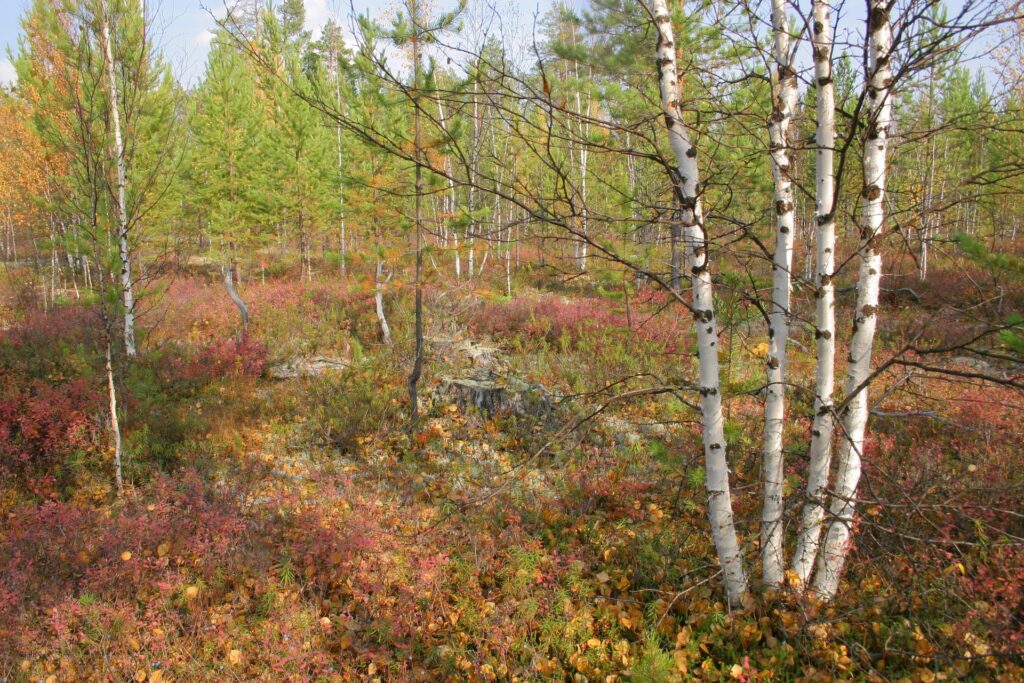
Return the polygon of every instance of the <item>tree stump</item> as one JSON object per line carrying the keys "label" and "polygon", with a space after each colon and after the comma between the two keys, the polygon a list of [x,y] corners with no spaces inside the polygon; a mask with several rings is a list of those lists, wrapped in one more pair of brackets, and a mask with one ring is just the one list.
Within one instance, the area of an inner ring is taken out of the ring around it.
{"label": "tree stump", "polygon": [[468,377],[458,378],[443,378],[438,393],[440,397],[452,401],[464,412],[472,408],[487,416],[506,414],[547,418],[551,412],[551,401],[547,390],[541,385],[535,385],[513,378],[504,378],[484,370]]}

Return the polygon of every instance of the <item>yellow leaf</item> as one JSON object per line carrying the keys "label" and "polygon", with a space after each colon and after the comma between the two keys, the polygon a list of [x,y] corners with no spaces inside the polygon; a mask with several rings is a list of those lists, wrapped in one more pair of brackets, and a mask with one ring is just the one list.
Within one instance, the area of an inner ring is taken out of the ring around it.
{"label": "yellow leaf", "polygon": [[738,664],[733,664],[730,670],[731,677],[738,680],[742,677],[744,672],[743,667]]}
{"label": "yellow leaf", "polygon": [[232,649],[228,654],[227,658],[230,665],[238,665],[241,663],[242,657],[241,651],[237,649]]}
{"label": "yellow leaf", "polygon": [[137,683],[142,683],[146,680],[147,676],[146,669],[141,668],[136,671],[134,679]]}
{"label": "yellow leaf", "polygon": [[192,585],[185,588],[184,595],[187,601],[196,598],[199,592],[199,588],[195,585]]}
{"label": "yellow leaf", "polygon": [[592,649],[602,648],[602,643],[600,639],[592,638],[587,641],[588,648],[589,647]]}
{"label": "yellow leaf", "polygon": [[156,669],[149,674],[148,683],[160,683],[163,679],[163,669]]}
{"label": "yellow leaf", "polygon": [[755,346],[751,349],[751,353],[755,356],[766,356],[769,350],[769,345],[765,342],[761,342]]}
{"label": "yellow leaf", "polygon": [[167,555],[170,550],[170,543],[166,541],[158,545],[157,549],[157,553],[158,557],[163,557]]}
{"label": "yellow leaf", "polygon": [[121,553],[120,557],[122,561],[130,561],[132,558],[132,553],[129,551],[125,551]]}

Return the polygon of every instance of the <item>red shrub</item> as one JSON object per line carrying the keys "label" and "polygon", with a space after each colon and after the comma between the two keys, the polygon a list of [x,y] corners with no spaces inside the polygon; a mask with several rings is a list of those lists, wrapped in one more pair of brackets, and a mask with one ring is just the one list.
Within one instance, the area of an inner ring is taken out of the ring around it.
{"label": "red shrub", "polygon": [[218,576],[240,576],[247,566],[250,570],[259,563],[255,556],[241,552],[260,538],[253,534],[254,520],[243,515],[239,493],[216,491],[188,472],[173,481],[167,478],[157,481],[150,493],[160,502],[147,505],[139,501],[130,501],[120,513],[113,516],[86,504],[51,501],[38,506],[24,506],[8,514],[0,538],[0,642],[16,643],[15,637],[30,645],[34,633],[17,623],[85,593],[112,601],[138,591],[159,592],[182,581],[179,566],[187,559],[189,572],[210,582]]}
{"label": "red shrub", "polygon": [[219,343],[212,343],[199,351],[192,362],[203,365],[211,376],[223,376],[231,374],[254,377],[262,374],[267,364],[267,349],[263,343],[247,335],[240,340],[226,340]]}
{"label": "red shrub", "polygon": [[99,394],[89,381],[80,378],[56,385],[36,380],[21,386],[11,377],[0,377],[0,474],[13,479],[37,496],[44,497],[54,495],[62,477],[67,457],[75,452],[89,449],[94,441],[98,426],[92,414],[100,399]]}
{"label": "red shrub", "polygon": [[506,303],[483,303],[473,317],[471,328],[499,338],[517,334],[556,343],[565,338],[574,344],[585,338],[594,338],[613,330],[627,331],[646,341],[663,344],[665,352],[675,352],[682,323],[688,316],[673,315],[669,312],[658,314],[659,308],[641,307],[634,311],[632,325],[625,314],[615,310],[615,304],[607,299],[595,298],[581,298],[569,300],[553,295],[546,295],[538,298],[518,298]]}

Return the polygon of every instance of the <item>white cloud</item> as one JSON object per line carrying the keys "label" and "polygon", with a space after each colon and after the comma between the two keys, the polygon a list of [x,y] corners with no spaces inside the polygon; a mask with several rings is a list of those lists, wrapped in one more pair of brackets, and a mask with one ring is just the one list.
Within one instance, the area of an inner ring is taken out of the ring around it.
{"label": "white cloud", "polygon": [[305,28],[310,31],[314,39],[319,38],[321,27],[333,16],[333,12],[328,8],[328,0],[306,0],[305,5]]}
{"label": "white cloud", "polygon": [[215,36],[214,32],[208,29],[204,29],[194,36],[192,42],[196,45],[209,46]]}
{"label": "white cloud", "polygon": [[7,59],[0,60],[0,85],[15,85],[17,81],[17,75],[14,66],[11,61]]}

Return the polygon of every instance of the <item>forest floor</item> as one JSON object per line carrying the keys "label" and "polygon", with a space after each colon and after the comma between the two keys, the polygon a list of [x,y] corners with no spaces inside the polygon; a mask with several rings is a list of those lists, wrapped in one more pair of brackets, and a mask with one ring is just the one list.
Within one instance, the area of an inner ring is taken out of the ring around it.
{"label": "forest floor", "polygon": [[[411,355],[409,291],[393,287],[386,299],[396,337],[393,349],[379,342],[368,283],[270,281],[242,286],[253,320],[244,341],[234,341],[235,311],[217,283],[193,275],[166,282],[152,294],[142,355],[119,372],[124,410],[126,494],[115,496],[103,405],[102,364],[94,316],[80,306],[23,317],[0,338],[0,423],[6,467],[0,502],[0,681],[404,681],[955,680],[1022,680],[1019,656],[1024,627],[1020,446],[1024,432],[1010,391],[893,371],[880,411],[917,415],[873,419],[858,543],[840,599],[826,607],[792,593],[756,594],[735,611],[724,606],[706,516],[698,416],[683,385],[694,369],[688,317],[654,294],[626,298],[597,286],[544,294],[524,288],[511,300],[478,284],[428,292],[428,362],[419,422],[409,429],[404,381]],[[723,357],[735,507],[752,572],[756,567],[763,330],[754,311],[725,302]],[[521,414],[492,414],[454,402],[447,379],[491,380],[531,394]],[[810,407],[796,395],[787,429],[787,494],[797,500]],[[944,313],[925,304],[889,301],[892,324],[881,346],[895,349],[912,321]],[[811,377],[813,343],[806,330],[795,335],[792,372]],[[274,379],[299,361],[319,360],[329,368],[315,375]]]}

